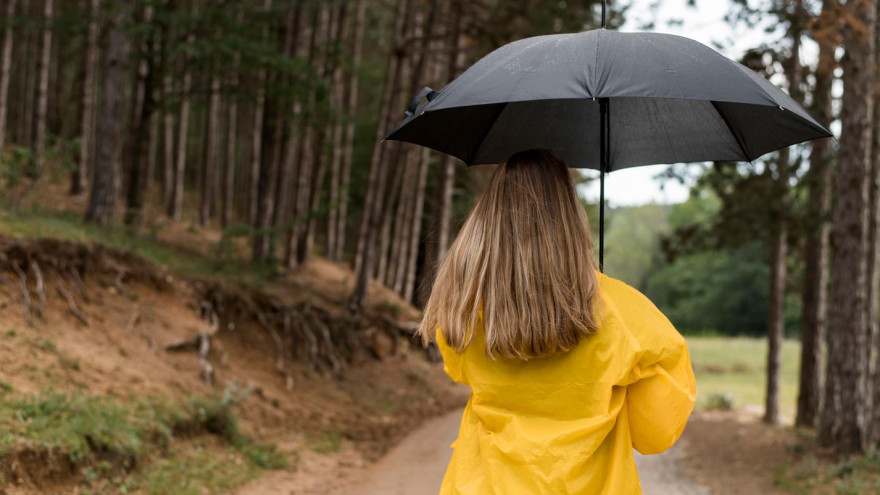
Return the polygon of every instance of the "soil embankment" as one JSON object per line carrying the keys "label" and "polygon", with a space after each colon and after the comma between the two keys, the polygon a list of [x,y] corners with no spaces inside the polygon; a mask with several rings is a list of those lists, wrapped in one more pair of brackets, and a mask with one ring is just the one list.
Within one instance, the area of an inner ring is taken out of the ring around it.
{"label": "soil embankment", "polygon": [[[415,311],[390,293],[374,293],[365,318],[353,321],[339,303],[353,278],[344,269],[320,260],[302,267],[299,274],[285,275],[258,288],[217,277],[201,278],[173,273],[128,252],[103,246],[51,240],[0,240],[0,403],[25,405],[31,396],[61,400],[79,400],[90,407],[112,403],[156,413],[154,405],[208,396],[221,398],[234,392],[245,400],[233,410],[242,433],[229,438],[237,451],[222,450],[224,439],[211,424],[184,432],[143,432],[140,426],[131,430],[143,434],[131,459],[119,461],[85,432],[82,446],[66,445],[63,438],[45,437],[53,446],[49,450],[25,437],[34,432],[39,418],[23,420],[19,410],[0,417],[10,425],[0,444],[6,454],[0,457],[1,494],[75,493],[84,490],[105,493],[148,493],[136,474],[193,452],[217,451],[217,457],[254,453],[240,438],[274,445],[288,464],[287,473],[304,473],[317,466],[314,477],[331,478],[341,464],[364,465],[375,460],[425,419],[461,406],[464,398],[422,350],[409,344],[406,328]],[[191,435],[207,435],[220,441],[199,440]],[[206,478],[224,476],[220,473],[206,473]],[[261,475],[249,471],[242,479]],[[297,276],[308,277],[308,287]],[[154,424],[147,417],[144,429]]]}

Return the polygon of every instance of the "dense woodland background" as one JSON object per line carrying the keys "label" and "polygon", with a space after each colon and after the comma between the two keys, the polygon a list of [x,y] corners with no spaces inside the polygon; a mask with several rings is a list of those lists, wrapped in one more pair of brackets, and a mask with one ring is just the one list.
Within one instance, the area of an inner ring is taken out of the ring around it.
{"label": "dense woodland background", "polygon": [[[480,57],[504,43],[532,35],[593,29],[599,24],[597,2],[462,0],[0,0],[0,166],[3,208],[14,211],[49,184],[63,183],[66,194],[88,196],[85,221],[147,237],[157,222],[182,221],[223,230],[223,246],[269,270],[292,270],[314,255],[350,265],[358,276],[349,307],[355,314],[362,307],[369,277],[419,305],[430,289],[431,274],[487,176],[486,166],[467,170],[451,158],[413,146],[380,140],[402,117],[411,97],[424,85],[439,89]],[[687,179],[696,183],[687,203],[619,208],[610,214],[607,230],[607,272],[645,291],[683,332],[769,336],[766,421],[777,422],[782,336],[800,337],[803,345],[797,424],[819,429],[818,443],[848,454],[880,445],[880,340],[878,223],[880,219],[880,107],[878,91],[877,1],[737,0],[727,19],[738,30],[771,21],[768,43],[748,51],[741,61],[783,87],[822,123],[839,130],[839,141],[821,140],[768,155],[752,163],[669,167],[666,180]],[[626,17],[626,6],[612,5],[609,28],[618,28]],[[819,53],[816,60],[803,54],[804,45]],[[597,206],[584,203],[593,217]]]}

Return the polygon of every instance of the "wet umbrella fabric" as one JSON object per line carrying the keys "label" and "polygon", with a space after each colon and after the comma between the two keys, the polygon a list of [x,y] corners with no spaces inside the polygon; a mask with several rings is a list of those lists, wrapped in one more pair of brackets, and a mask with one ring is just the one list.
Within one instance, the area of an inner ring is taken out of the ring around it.
{"label": "wet umbrella fabric", "polygon": [[[404,121],[385,138],[415,143],[458,157],[468,165],[501,163],[516,151],[532,148],[549,148],[573,167],[597,169],[606,172],[642,165],[703,161],[750,161],[768,152],[811,139],[831,136],[830,132],[812,118],[797,102],[758,74],[695,41],[679,36],[654,33],[623,33],[604,29],[570,34],[540,36],[509,43],[486,56],[437,93],[425,87],[413,101]],[[600,267],[603,261],[604,203],[600,213]],[[602,196],[604,200],[604,177],[602,173]]]}

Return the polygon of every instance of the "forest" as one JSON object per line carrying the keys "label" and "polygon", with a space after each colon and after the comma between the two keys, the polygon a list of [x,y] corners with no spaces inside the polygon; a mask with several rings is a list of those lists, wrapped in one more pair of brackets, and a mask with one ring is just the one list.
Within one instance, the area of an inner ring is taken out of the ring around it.
{"label": "forest", "polygon": [[[0,207],[5,218],[61,218],[124,238],[132,245],[151,242],[169,224],[219,233],[207,251],[222,263],[281,278],[320,258],[351,270],[342,310],[353,318],[365,311],[371,279],[417,308],[426,302],[435,270],[491,171],[491,167],[469,167],[449,156],[402,142],[382,140],[401,120],[411,99],[424,85],[439,89],[493,49],[523,37],[599,28],[599,2],[461,0],[0,0]],[[646,293],[685,335],[753,336],[768,339],[764,422],[779,423],[783,341],[788,337],[801,341],[795,425],[816,430],[816,444],[839,454],[867,453],[880,448],[880,150],[880,2],[873,0],[732,0],[725,21],[733,30],[755,30],[771,24],[762,44],[748,50],[739,61],[781,87],[836,135],[768,154],[752,162],[668,166],[657,181],[679,181],[692,189],[686,203],[607,208],[606,271]],[[629,4],[610,3],[608,29],[619,29],[627,19]],[[598,204],[582,200],[597,236]],[[587,185],[598,176],[573,169],[576,183]],[[28,287],[17,265],[8,271]]]}

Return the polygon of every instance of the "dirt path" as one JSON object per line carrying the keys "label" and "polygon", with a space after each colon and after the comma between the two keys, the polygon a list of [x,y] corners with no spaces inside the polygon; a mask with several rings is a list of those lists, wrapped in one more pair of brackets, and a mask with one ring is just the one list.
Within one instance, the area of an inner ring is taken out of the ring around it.
{"label": "dirt path", "polygon": [[[345,488],[332,492],[332,495],[437,495],[452,450],[448,447],[456,438],[462,411],[457,410],[428,422],[411,434],[400,444],[379,461],[364,472],[363,476],[348,484]],[[636,460],[642,482],[644,495],[711,495],[709,489],[693,482],[684,473],[680,465],[681,445],[676,446],[660,456],[637,456]]]}

